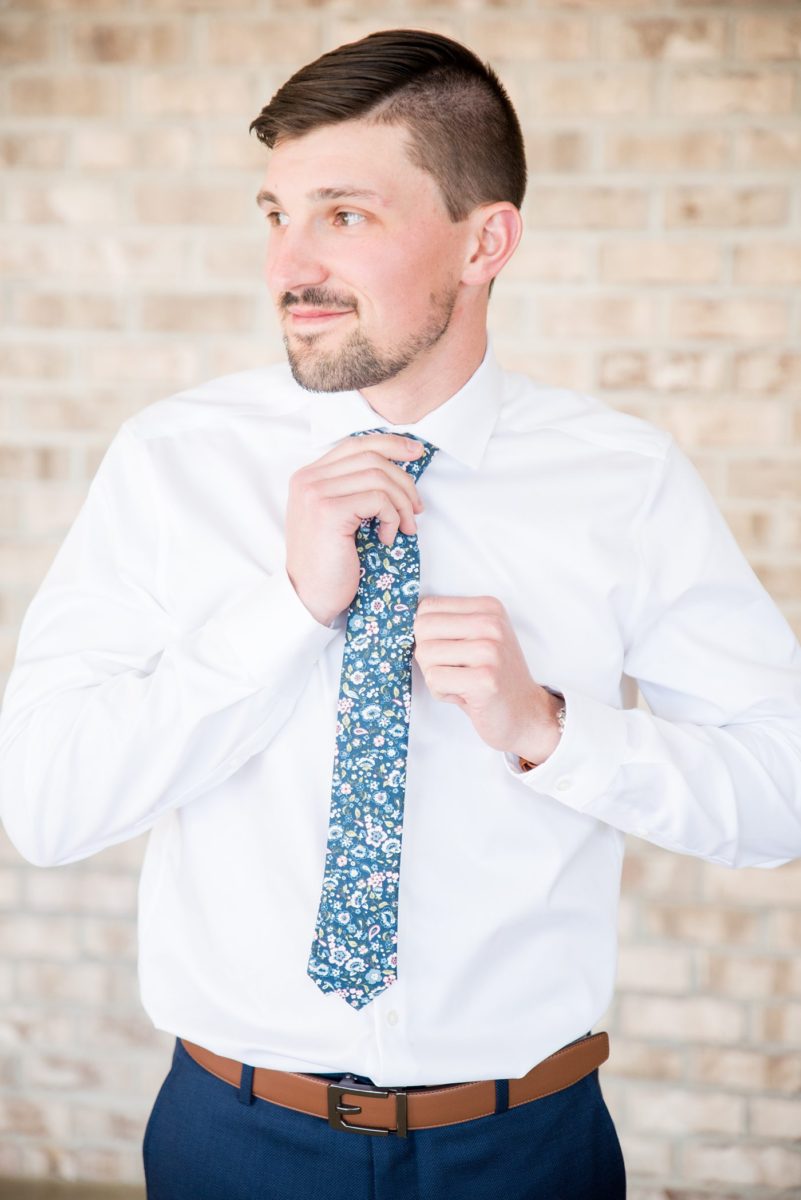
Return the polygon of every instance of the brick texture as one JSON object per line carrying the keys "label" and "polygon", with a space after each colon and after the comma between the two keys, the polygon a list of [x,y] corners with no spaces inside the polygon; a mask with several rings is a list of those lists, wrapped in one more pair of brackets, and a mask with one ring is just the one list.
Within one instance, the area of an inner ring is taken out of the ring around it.
{"label": "brick texture", "polygon": [[[801,2],[791,0],[411,0],[404,6],[348,0],[139,0],[6,0],[0,22],[0,163],[6,184],[0,203],[0,283],[4,318],[0,349],[0,685],[11,665],[22,614],[80,505],[109,439],[126,417],[154,399],[220,374],[284,358],[261,278],[264,231],[253,201],[268,153],[246,127],[293,69],[339,42],[401,23],[453,34],[495,65],[519,110],[530,162],[524,241],[492,294],[490,325],[501,362],[557,384],[584,389],[672,431],[712,488],[743,550],[795,630],[801,630]],[[623,1144],[632,1200],[760,1200],[801,1195],[801,875],[797,867],[733,872],[629,838],[623,871],[617,994],[596,1027],[611,1032],[611,1059],[603,1071],[604,1089]],[[7,1176],[142,1185],[141,1141],[146,1119],[171,1056],[172,1038],[151,1028],[140,1007],[136,978],[136,887],[144,838],[50,873],[25,865],[0,831],[0,1194]]]}

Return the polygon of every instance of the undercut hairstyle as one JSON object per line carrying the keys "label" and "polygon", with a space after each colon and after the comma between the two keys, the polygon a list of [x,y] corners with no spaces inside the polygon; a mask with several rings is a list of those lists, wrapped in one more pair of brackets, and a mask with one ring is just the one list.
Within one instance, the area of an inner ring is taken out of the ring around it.
{"label": "undercut hairstyle", "polygon": [[382,125],[405,125],[410,135],[407,153],[413,164],[435,179],[452,223],[462,221],[479,205],[505,200],[521,208],[527,176],[523,138],[518,118],[506,91],[495,72],[466,47],[449,38],[419,29],[384,30],[331,50],[296,72],[276,93],[248,128],[271,149],[284,139],[298,137],[314,129],[358,118]]}

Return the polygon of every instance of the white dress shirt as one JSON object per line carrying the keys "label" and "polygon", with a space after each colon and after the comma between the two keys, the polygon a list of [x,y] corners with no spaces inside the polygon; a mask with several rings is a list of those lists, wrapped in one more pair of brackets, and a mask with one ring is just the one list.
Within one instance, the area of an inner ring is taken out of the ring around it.
{"label": "white dress shirt", "polygon": [[[801,855],[801,650],[787,623],[751,569],[694,467],[666,432],[576,391],[547,387],[500,368],[489,344],[483,362],[461,391],[415,424],[389,425],[358,392],[319,394],[298,387],[285,363],[231,374],[149,405],[120,426],[92,483],[87,498],[26,614],[0,720],[0,810],[10,839],[36,865],[68,864],[150,829],[139,893],[140,981],[143,1006],[156,1027],[250,1064],[291,1071],[350,1071],[391,1087],[516,1076],[595,1025],[613,998],[623,833],[729,867],[777,866]],[[354,431],[379,427],[418,434],[440,448],[419,483],[420,595],[497,596],[506,608],[533,678],[565,694],[567,723],[557,750],[536,769],[523,773],[514,754],[487,746],[458,706],[434,699],[414,662],[399,904],[398,981],[360,1011],[319,990],[306,973],[323,875],[346,611],[325,627],[304,607],[286,573],[284,527],[289,478]],[[651,711],[636,708],[636,680]]]}

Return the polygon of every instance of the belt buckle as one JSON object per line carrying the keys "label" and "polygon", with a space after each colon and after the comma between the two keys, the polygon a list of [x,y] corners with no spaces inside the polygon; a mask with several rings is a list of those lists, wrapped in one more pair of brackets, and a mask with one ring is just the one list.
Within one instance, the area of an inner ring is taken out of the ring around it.
{"label": "belt buckle", "polygon": [[[328,1084],[328,1122],[332,1128],[364,1134],[384,1136],[394,1132],[400,1137],[407,1137],[407,1094],[405,1090],[397,1089],[380,1089],[366,1085],[334,1083]],[[350,1105],[342,1103],[345,1094],[359,1096],[372,1096],[386,1099],[393,1094],[396,1099],[396,1130],[385,1128],[376,1128],[351,1124],[343,1119],[346,1114],[362,1113],[361,1105]]]}

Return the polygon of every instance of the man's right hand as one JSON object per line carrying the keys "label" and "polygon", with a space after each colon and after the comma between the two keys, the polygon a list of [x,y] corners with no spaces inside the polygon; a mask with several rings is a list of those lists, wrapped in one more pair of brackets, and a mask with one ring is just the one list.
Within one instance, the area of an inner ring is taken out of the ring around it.
{"label": "man's right hand", "polygon": [[303,604],[321,624],[328,625],[352,600],[358,588],[361,568],[354,534],[363,520],[377,516],[380,520],[379,540],[391,547],[399,528],[408,535],[418,532],[414,514],[423,510],[413,477],[396,463],[414,460],[423,450],[422,443],[402,435],[378,433],[346,438],[325,455],[295,472],[290,478],[286,522],[286,571]]}

